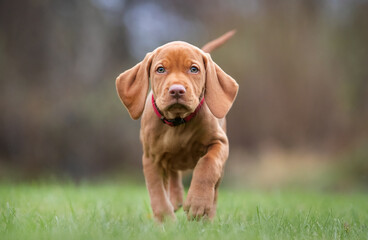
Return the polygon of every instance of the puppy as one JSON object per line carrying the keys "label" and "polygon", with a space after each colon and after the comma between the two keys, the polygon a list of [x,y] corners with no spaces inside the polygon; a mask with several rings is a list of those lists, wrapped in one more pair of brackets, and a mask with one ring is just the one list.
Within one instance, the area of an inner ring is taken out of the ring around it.
{"label": "puppy", "polygon": [[168,43],[147,54],[143,60],[132,68],[120,74],[116,80],[116,86],[119,97],[133,119],[141,118],[140,138],[143,146],[143,170],[154,216],[157,221],[161,222],[166,218],[176,219],[174,212],[182,206],[184,192],[181,177],[181,171],[193,169],[192,181],[184,205],[184,209],[189,219],[197,219],[204,218],[211,219],[215,216],[218,188],[225,163],[228,157],[229,149],[228,139],[226,135],[226,124],[225,117],[235,100],[238,90],[238,85],[234,79],[223,71],[211,58],[209,52],[226,42],[235,32],[231,31],[219,38],[205,45],[202,50],[186,42],[178,41]]}

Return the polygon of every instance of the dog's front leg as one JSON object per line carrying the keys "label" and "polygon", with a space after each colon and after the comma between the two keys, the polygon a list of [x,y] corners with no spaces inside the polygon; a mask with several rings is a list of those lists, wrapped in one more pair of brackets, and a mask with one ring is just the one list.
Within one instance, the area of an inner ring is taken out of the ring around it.
{"label": "dog's front leg", "polygon": [[194,169],[191,183],[186,200],[184,205],[184,209],[187,213],[188,219],[198,219],[203,217],[211,219],[215,216],[216,208],[217,189],[222,173],[224,164],[228,156],[228,147],[227,142],[219,141],[211,146],[205,156],[200,159]]}
{"label": "dog's front leg", "polygon": [[173,207],[169,200],[168,195],[165,189],[165,183],[164,172],[157,162],[150,159],[144,156],[143,157],[143,167],[146,184],[150,197],[151,205],[155,219],[160,222],[164,221],[165,218],[168,217],[172,219],[176,219]]}

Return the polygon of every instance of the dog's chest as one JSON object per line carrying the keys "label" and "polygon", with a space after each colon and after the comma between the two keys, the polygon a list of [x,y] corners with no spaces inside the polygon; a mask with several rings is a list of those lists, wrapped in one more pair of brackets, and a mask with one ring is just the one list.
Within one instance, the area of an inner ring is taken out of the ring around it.
{"label": "dog's chest", "polygon": [[167,169],[181,170],[192,169],[194,168],[200,158],[206,154],[207,150],[206,141],[201,137],[198,135],[204,134],[199,131],[186,132],[174,131],[168,131],[162,135],[160,139],[156,140],[161,142],[157,144],[161,147],[157,151],[157,155],[158,159],[163,167]]}

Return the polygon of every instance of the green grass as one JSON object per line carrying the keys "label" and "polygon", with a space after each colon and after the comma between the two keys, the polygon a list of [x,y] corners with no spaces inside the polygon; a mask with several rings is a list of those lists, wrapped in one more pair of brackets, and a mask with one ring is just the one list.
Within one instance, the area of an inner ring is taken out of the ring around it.
{"label": "green grass", "polygon": [[213,222],[203,222],[187,221],[183,210],[176,213],[178,219],[175,223],[169,222],[161,225],[153,222],[148,195],[144,186],[113,184],[109,183],[76,185],[72,184],[43,183],[25,184],[9,184],[1,183],[0,188],[0,239],[151,239],[305,239],[368,239],[368,195],[364,193],[353,193],[347,194],[294,191],[270,191],[232,190],[220,188],[218,211],[217,215]]}

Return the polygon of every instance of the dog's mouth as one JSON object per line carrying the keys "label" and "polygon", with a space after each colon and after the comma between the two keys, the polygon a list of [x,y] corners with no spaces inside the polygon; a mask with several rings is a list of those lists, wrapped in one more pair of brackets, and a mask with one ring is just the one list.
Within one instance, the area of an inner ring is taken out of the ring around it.
{"label": "dog's mouth", "polygon": [[176,101],[176,102],[169,105],[163,109],[163,112],[166,118],[170,119],[179,118],[183,118],[190,114],[191,110],[186,104],[179,102],[181,101]]}
{"label": "dog's mouth", "polygon": [[173,104],[168,106],[165,110],[168,111],[172,112],[173,111],[189,111],[189,109],[186,105],[179,103],[175,103]]}
{"label": "dog's mouth", "polygon": [[183,118],[188,114],[190,110],[186,105],[179,103],[175,103],[170,105],[165,109],[165,114],[169,119],[178,118]]}

